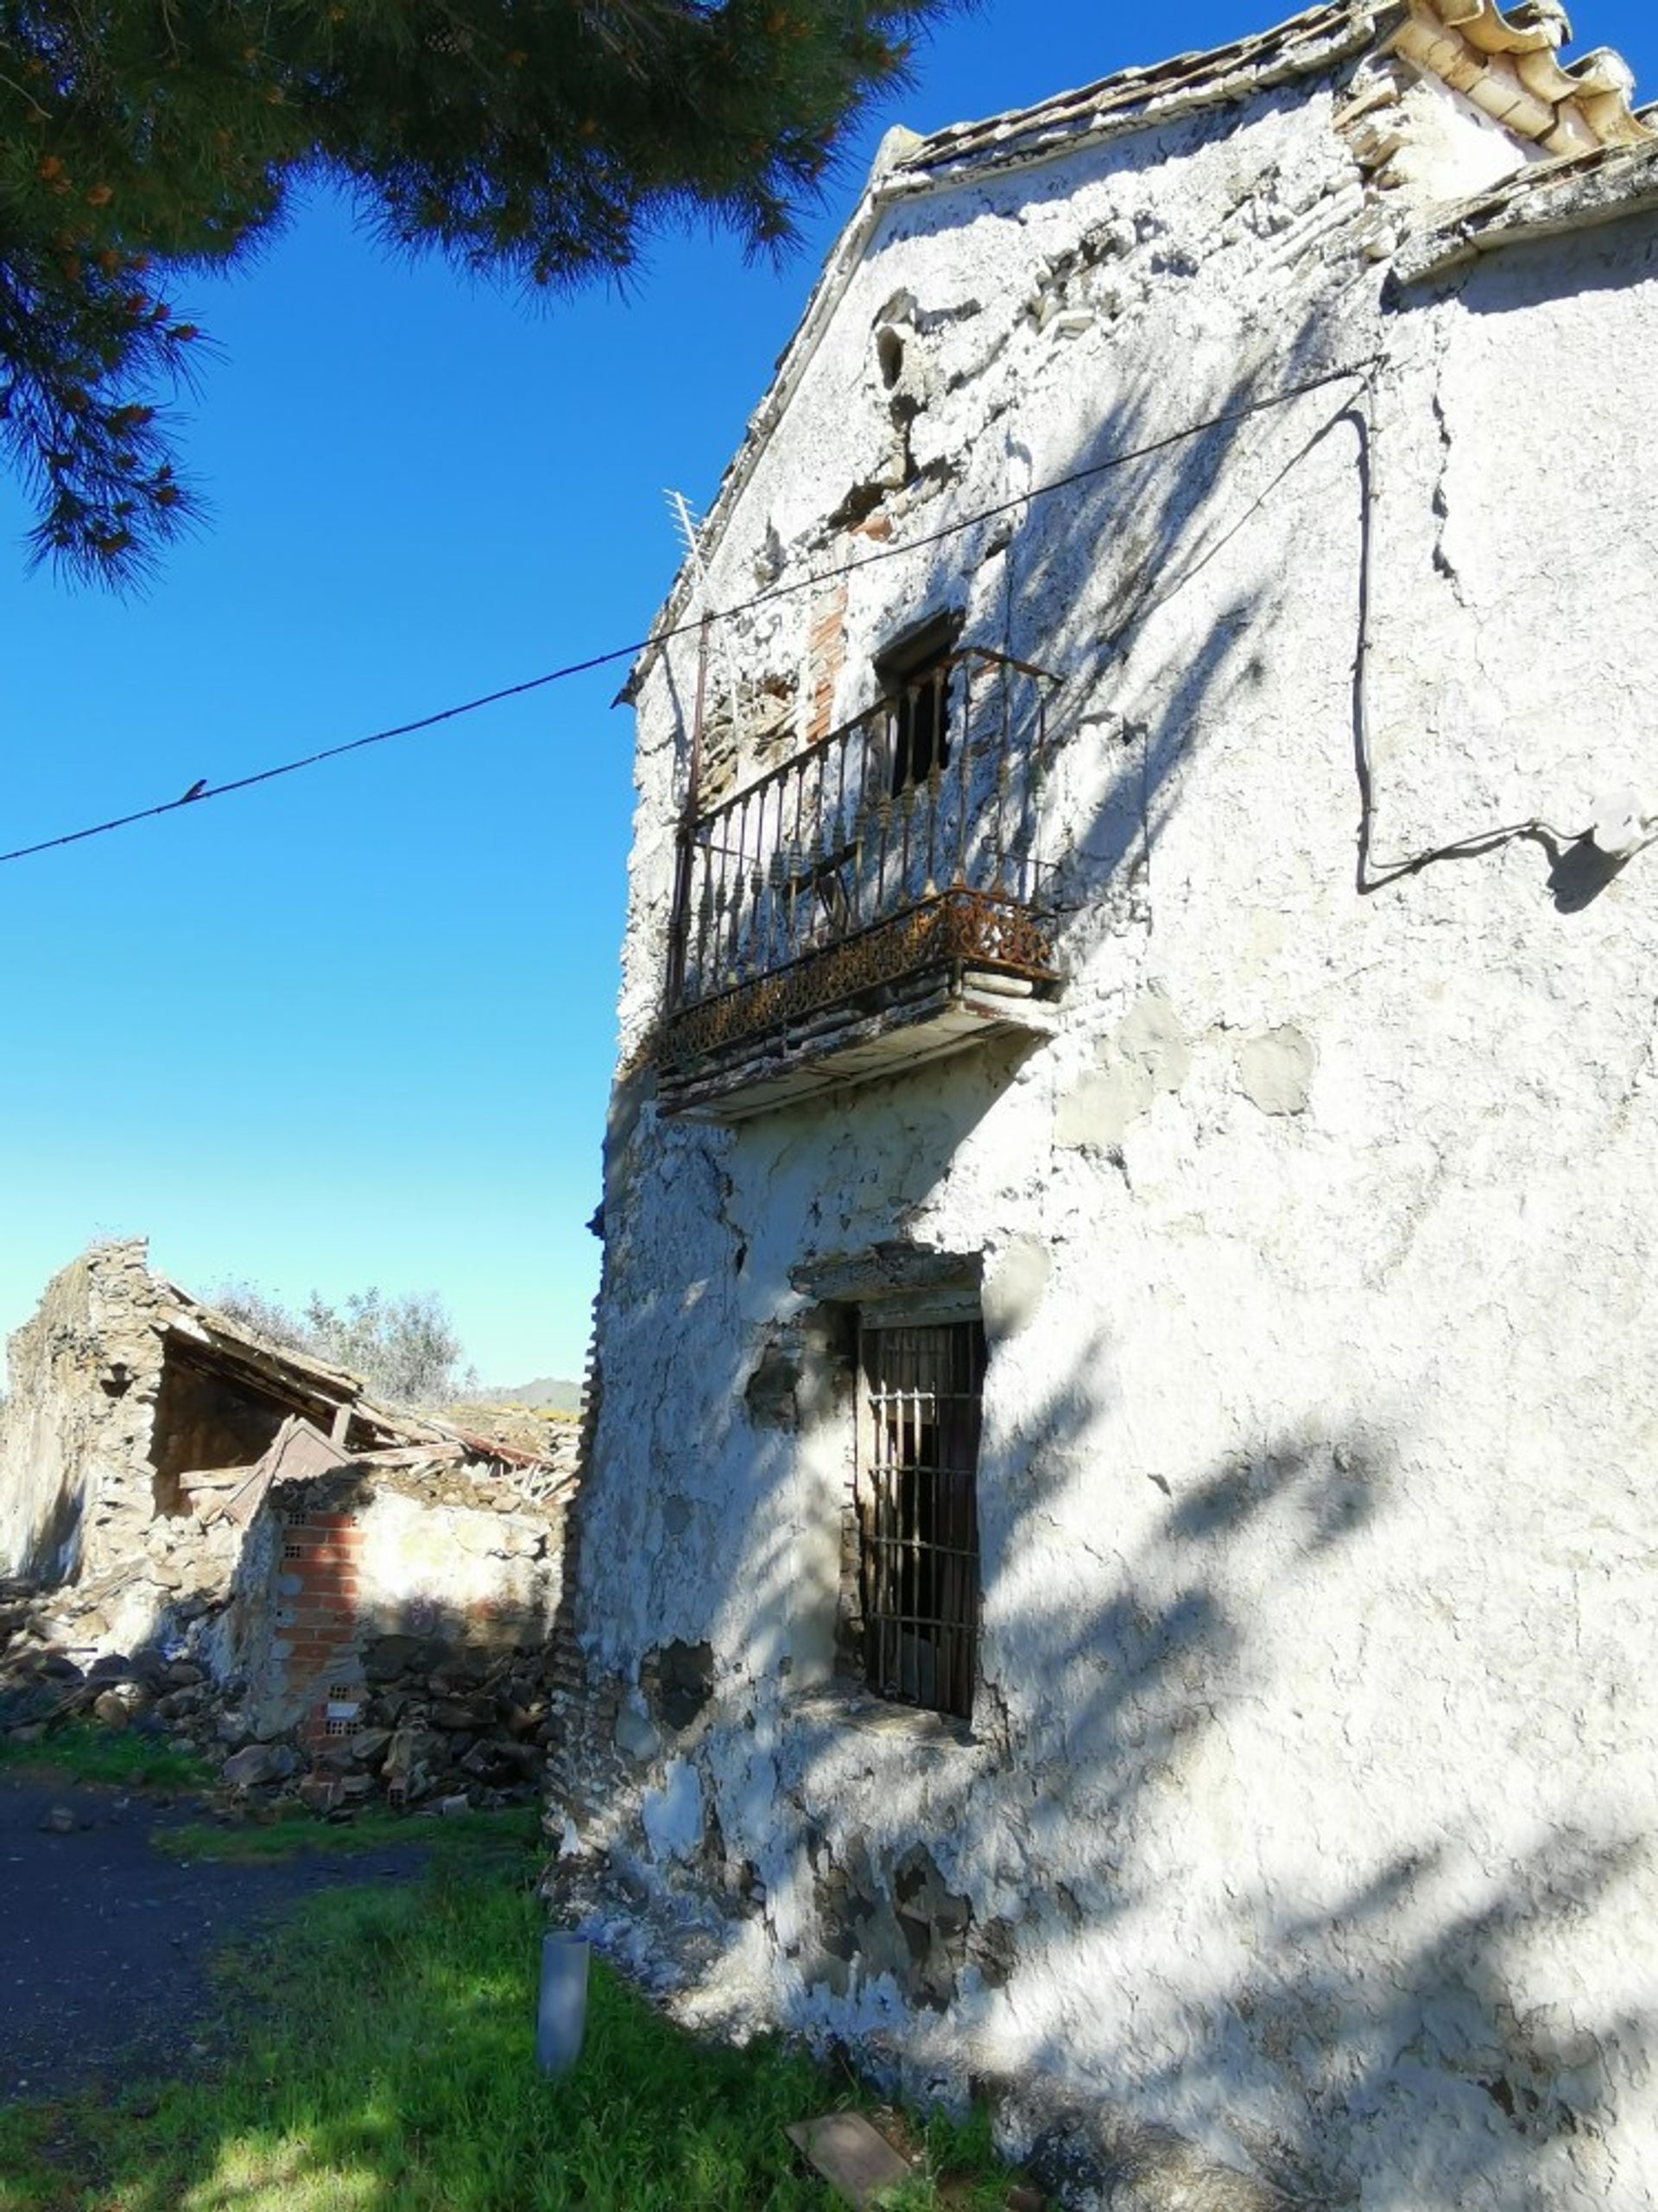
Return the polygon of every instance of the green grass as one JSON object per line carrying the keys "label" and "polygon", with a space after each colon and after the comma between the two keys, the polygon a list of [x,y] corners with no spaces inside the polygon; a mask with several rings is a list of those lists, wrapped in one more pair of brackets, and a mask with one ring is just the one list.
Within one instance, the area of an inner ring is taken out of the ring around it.
{"label": "green grass", "polygon": [[[783,2212],[831,2205],[830,2194],[796,2169],[784,2124],[852,2101],[852,2085],[782,2045],[756,2044],[740,2052],[690,2039],[595,1960],[586,2045],[575,2072],[558,2084],[541,2080],[533,2061],[533,2006],[544,1909],[533,1891],[535,1856],[521,1848],[483,1872],[445,1851],[423,1884],[364,1886],[315,1896],[276,1932],[226,1961],[225,1986],[232,2012],[218,2033],[224,2054],[206,2077],[60,2105],[0,2112],[0,2212]],[[961,2133],[933,2121],[924,2136],[937,2171],[966,2154],[976,2171],[959,2186],[905,2193],[904,2204],[990,2205],[1002,2202],[982,2124]]]}
{"label": "green grass", "polygon": [[355,1855],[413,1842],[448,1855],[475,1858],[483,1848],[503,1849],[533,1844],[540,1832],[540,1812],[534,1807],[431,1818],[376,1810],[359,1811],[345,1821],[325,1821],[301,1807],[288,1806],[269,1822],[192,1822],[155,1832],[152,1847],[167,1855],[188,1860],[269,1864],[313,1853]]}
{"label": "green grass", "polygon": [[167,1740],[109,1727],[78,1718],[55,1726],[33,1744],[21,1744],[11,1739],[0,1739],[0,1770],[50,1773],[70,1782],[173,1791],[193,1790],[211,1786],[215,1778],[206,1763]]}

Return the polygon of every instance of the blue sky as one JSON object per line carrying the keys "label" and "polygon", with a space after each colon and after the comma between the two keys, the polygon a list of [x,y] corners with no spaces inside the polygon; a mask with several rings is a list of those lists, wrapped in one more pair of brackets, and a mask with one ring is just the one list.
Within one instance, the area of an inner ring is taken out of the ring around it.
{"label": "blue sky", "polygon": [[[563,684],[393,745],[0,871],[0,1335],[27,1317],[47,1277],[94,1235],[149,1233],[155,1263],[197,1290],[237,1277],[289,1299],[365,1286],[439,1291],[488,1380],[579,1372],[598,1253],[583,1225],[597,1201],[630,804],[629,719],[612,700],[621,670]],[[642,636],[676,564],[662,486],[707,503],[885,126],[933,128],[1264,26],[1272,0],[1209,0],[1151,11],[1083,0],[990,0],[921,51],[916,86],[870,120],[800,253],[779,270],[750,265],[729,239],[663,238],[624,296],[597,289],[544,310],[377,254],[333,202],[313,203],[252,271],[179,291],[218,342],[185,446],[215,513],[142,599],[119,603],[22,570],[21,503],[0,486],[0,849],[408,719]],[[1579,44],[1617,45],[1658,98],[1658,23],[1632,0],[1582,0]]]}

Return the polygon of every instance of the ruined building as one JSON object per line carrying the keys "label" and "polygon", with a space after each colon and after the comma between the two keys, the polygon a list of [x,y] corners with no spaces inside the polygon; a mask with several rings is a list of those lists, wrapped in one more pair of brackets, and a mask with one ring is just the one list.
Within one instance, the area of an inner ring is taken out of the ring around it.
{"label": "ruined building", "polygon": [[396,1801],[514,1793],[541,1775],[547,1681],[559,1662],[553,1635],[562,1589],[564,1517],[575,1485],[576,1430],[538,1450],[377,1403],[349,1372],[265,1341],[149,1269],[142,1240],[98,1245],[60,1273],[9,1347],[9,1397],[0,1423],[0,1575],[26,1577],[0,1637],[0,1727],[63,1704],[41,1687],[118,1685],[137,1712],[159,1708],[227,1764],[226,1779],[287,1784],[312,1766],[307,1795],[324,1807],[380,1787]]}
{"label": "ruined building", "polygon": [[927,2087],[1035,2082],[1108,2172],[1205,2159],[1272,2185],[1380,2209],[1637,2207],[1658,2202],[1652,1531],[1658,1163],[1654,1150],[1658,500],[1658,144],[1615,54],[1570,58],[1553,0],[1332,0],[1262,35],[924,138],[891,134],[634,675],[638,782],[598,1331],[603,1399],[583,1509],[577,1614],[590,1700],[554,1797],[569,1866],[603,1854],[642,1909],[699,1916],[713,1955],[704,1997],[842,2040]]}

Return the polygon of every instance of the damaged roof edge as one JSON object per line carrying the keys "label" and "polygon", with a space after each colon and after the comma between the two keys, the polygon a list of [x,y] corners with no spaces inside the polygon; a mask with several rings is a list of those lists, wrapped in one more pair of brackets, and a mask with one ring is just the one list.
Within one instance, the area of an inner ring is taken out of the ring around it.
{"label": "damaged roof edge", "polygon": [[[1330,0],[1266,31],[1214,50],[1184,54],[1159,65],[1126,69],[1077,91],[975,124],[954,124],[927,137],[895,127],[881,141],[860,200],[833,246],[699,531],[697,554],[684,560],[615,704],[630,704],[671,633],[685,622],[688,605],[775,427],[796,391],[883,214],[902,200],[952,189],[971,171],[1030,168],[1062,158],[1078,147],[1135,133],[1204,109],[1234,105],[1299,76],[1313,74],[1358,54],[1406,13],[1405,0]],[[1090,118],[1047,130],[1041,122],[1064,107],[1082,111]],[[1015,145],[1015,126],[1024,124],[1036,135]],[[807,589],[813,579],[805,576],[783,589]]]}
{"label": "damaged roof edge", "polygon": [[208,1355],[284,1381],[294,1394],[320,1400],[332,1410],[347,1407],[351,1416],[395,1443],[459,1443],[478,1456],[522,1468],[552,1465],[548,1456],[478,1432],[463,1429],[438,1417],[392,1408],[369,1395],[359,1376],[298,1350],[271,1344],[163,1276],[151,1271],[149,1277],[168,1303],[162,1328],[201,1347]]}
{"label": "damaged roof edge", "polygon": [[1503,186],[1449,206],[1433,222],[1406,240],[1394,258],[1392,275],[1402,288],[1441,276],[1500,248],[1565,234],[1658,208],[1658,143],[1633,148],[1604,149],[1528,169]]}
{"label": "damaged roof edge", "polygon": [[[1234,105],[1302,77],[1314,76],[1368,50],[1392,53],[1464,94],[1517,139],[1581,159],[1611,149],[1636,149],[1658,126],[1630,102],[1634,79],[1618,55],[1599,48],[1562,67],[1555,53],[1571,35],[1561,10],[1523,0],[1325,0],[1271,29],[1221,47],[1123,71],[1029,106],[969,124],[953,124],[924,138],[891,130],[883,141],[857,206],[835,244],[699,532],[696,553],[684,561],[615,702],[630,704],[672,634],[685,627],[699,583],[886,209],[906,199],[952,189],[972,175],[1029,168],[1202,111]],[[780,587],[807,590],[816,579],[807,574]],[[1428,270],[1414,263],[1411,282]]]}
{"label": "damaged roof edge", "polygon": [[331,1393],[343,1402],[359,1399],[364,1388],[360,1377],[307,1353],[265,1340],[163,1276],[153,1273],[152,1279],[174,1309],[169,1323],[212,1349],[231,1348],[313,1380],[325,1394]]}
{"label": "damaged roof edge", "polygon": [[1408,16],[1408,0],[1325,0],[1325,3],[1220,47],[1186,51],[1154,64],[1132,67],[1027,107],[974,122],[949,125],[923,139],[909,167],[941,179],[951,175],[955,164],[971,160],[975,167],[1027,166],[1079,144],[1154,125],[1170,115],[1234,101],[1319,71],[1402,27]]}

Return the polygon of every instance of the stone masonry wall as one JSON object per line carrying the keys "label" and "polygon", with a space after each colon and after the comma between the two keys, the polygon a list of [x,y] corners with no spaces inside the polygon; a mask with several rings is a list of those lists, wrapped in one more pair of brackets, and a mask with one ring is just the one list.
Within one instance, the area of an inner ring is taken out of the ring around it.
{"label": "stone masonry wall", "polygon": [[548,1630],[561,1601],[565,1500],[526,1500],[513,1486],[450,1464],[392,1469],[349,1464],[326,1476],[278,1481],[236,1544],[213,1596],[180,1598],[149,1638],[121,1651],[87,1630],[78,1593],[0,1584],[0,1734],[35,1745],[58,1720],[89,1713],[104,1726],[180,1740],[217,1765],[227,1788],[341,1813],[375,1797],[411,1810],[456,1811],[534,1802],[542,1792],[544,1764],[565,1733],[552,1695],[559,1672]]}
{"label": "stone masonry wall", "polygon": [[96,1247],[49,1283],[36,1317],[11,1341],[11,1391],[0,1459],[0,1526],[26,1575],[0,1608],[0,1730],[35,1740],[51,1721],[88,1709],[106,1725],[174,1732],[221,1761],[231,1787],[293,1792],[330,1810],[380,1791],[406,1805],[519,1803],[535,1792],[548,1744],[548,1630],[561,1601],[563,1523],[580,1460],[576,1424],[521,1419],[529,1446],[375,1405],[350,1374],[264,1347],[149,1270],[143,1244]]}
{"label": "stone masonry wall", "polygon": [[145,1268],[142,1241],[96,1246],[54,1278],[35,1315],[9,1341],[8,1404],[0,1413],[0,1572],[60,1581],[78,1574],[98,1575],[137,1542],[154,1510],[144,1476],[161,1366],[157,1300]]}

